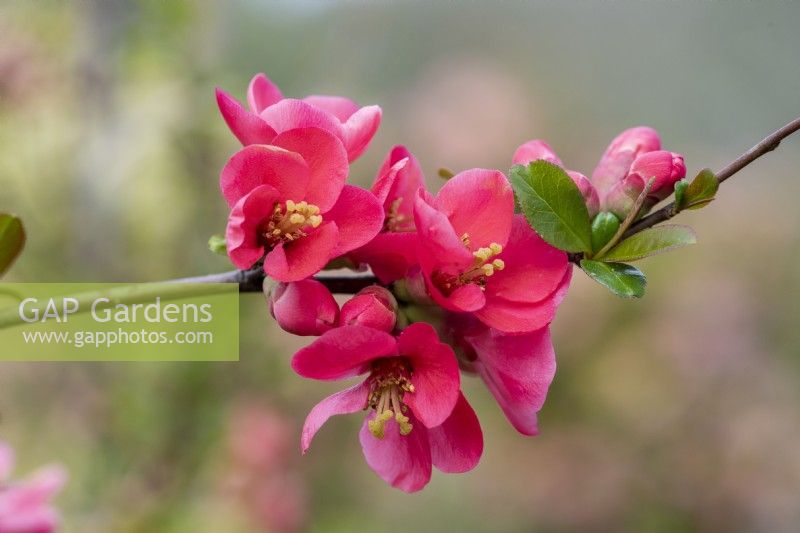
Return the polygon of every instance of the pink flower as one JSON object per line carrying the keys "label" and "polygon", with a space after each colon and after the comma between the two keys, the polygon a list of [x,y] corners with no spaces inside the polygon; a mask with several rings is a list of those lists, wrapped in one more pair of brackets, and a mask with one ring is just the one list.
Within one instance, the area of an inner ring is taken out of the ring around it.
{"label": "pink flower", "polygon": [[361,107],[344,97],[311,95],[301,100],[284,98],[280,90],[261,72],[251,80],[247,93],[248,109],[218,87],[216,91],[218,105],[222,115],[231,130],[243,145],[258,144],[273,144],[275,136],[295,128],[314,127],[322,129],[336,136],[346,148],[349,161],[353,161],[364,152],[378,128],[381,118],[381,109],[377,106]]}
{"label": "pink flower", "polygon": [[248,269],[264,257],[264,271],[278,281],[288,282],[301,280],[318,272],[331,260],[367,243],[381,228],[383,217],[380,204],[371,192],[344,183],[347,173],[347,161],[340,143],[330,134],[315,128],[302,128],[280,134],[273,141],[274,145],[250,145],[235,153],[222,170],[221,185],[223,195],[232,209],[229,217],[226,236],[229,257],[238,268]]}
{"label": "pink flower", "polygon": [[[559,166],[563,167],[563,163],[548,144],[541,140],[532,140],[522,145],[515,151],[512,162],[516,164],[526,165],[533,161],[540,160],[544,160]],[[567,173],[579,189],[586,205],[591,219],[598,213],[600,204],[598,193],[588,178],[584,175],[576,171],[566,170]]]}
{"label": "pink flower", "polygon": [[488,326],[507,332],[525,332],[539,329],[552,321],[557,307],[555,296],[569,285],[571,270],[565,253],[550,246],[533,231],[521,215],[514,215],[513,194],[506,178],[498,171],[475,169],[457,174],[447,182],[435,198],[421,190],[415,205],[415,217],[418,233],[419,259],[427,290],[434,302],[451,311],[472,313]]}
{"label": "pink flower", "polygon": [[600,193],[601,206],[604,211],[610,211],[622,219],[626,216],[650,179],[655,178],[644,206],[645,211],[671,194],[675,183],[684,177],[686,170],[683,158],[680,154],[660,150],[660,140],[656,131],[646,127],[637,127],[625,131],[612,141],[592,175],[592,182]]}
{"label": "pink flower", "polygon": [[[466,359],[467,368],[478,373],[515,429],[526,435],[538,435],[537,413],[544,404],[549,386],[554,377],[556,368],[555,354],[548,327],[522,334],[507,334],[487,326],[464,314],[450,314],[447,318],[445,328]],[[557,299],[563,299],[565,291],[561,291]]]}
{"label": "pink flower", "polygon": [[333,296],[326,286],[318,281],[311,279],[307,279],[290,283],[280,283],[275,286],[269,296],[270,312],[282,329],[290,333],[303,336],[319,336],[337,325],[339,313],[339,308]]}
{"label": "pink flower", "polygon": [[373,285],[362,290],[342,306],[340,317],[340,325],[344,326],[351,325],[358,325],[389,332],[394,330],[397,319],[398,303],[390,291],[383,287],[377,285]]}
{"label": "pink flower", "polygon": [[384,213],[383,229],[374,239],[364,246],[348,255],[356,263],[368,264],[381,282],[387,284],[404,277],[410,268],[417,263],[416,250],[417,252],[413,210],[417,191],[425,186],[424,177],[417,160],[404,146],[399,145],[392,148],[386,157],[379,171],[372,188],[373,193],[383,205]]}
{"label": "pink flower", "polygon": [[13,452],[7,444],[0,442],[0,533],[48,533],[56,530],[60,521],[58,512],[50,506],[50,499],[62,488],[66,481],[66,473],[61,467],[53,466],[43,468],[24,481],[13,483],[7,483],[14,461]]}
{"label": "pink flower", "polygon": [[328,397],[314,407],[306,419],[301,440],[301,450],[305,453],[317,431],[333,415],[354,413],[364,409],[372,410],[365,420],[359,436],[367,463],[386,482],[407,492],[421,490],[430,480],[432,465],[447,473],[465,472],[475,467],[482,453],[483,444],[482,433],[476,415],[460,391],[460,377],[457,363],[451,347],[440,342],[432,326],[418,322],[408,327],[396,338],[384,332],[361,326],[345,326],[329,331],[309,346],[296,353],[291,366],[301,376],[321,380],[339,380],[363,374],[368,376],[362,383]]}

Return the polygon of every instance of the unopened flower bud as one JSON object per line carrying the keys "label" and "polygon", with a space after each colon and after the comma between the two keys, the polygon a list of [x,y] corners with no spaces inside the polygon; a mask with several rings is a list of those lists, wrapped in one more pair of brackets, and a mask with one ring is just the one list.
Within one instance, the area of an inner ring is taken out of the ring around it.
{"label": "unopened flower bud", "polygon": [[545,142],[541,140],[532,140],[517,148],[513,157],[513,164],[527,165],[533,161],[540,160],[544,160],[562,167],[562,163],[550,146]]}
{"label": "unopened flower bud", "polygon": [[365,288],[342,306],[339,323],[343,325],[358,325],[389,332],[393,330],[396,325],[398,304],[391,292],[385,288],[376,285]]}
{"label": "unopened flower bud", "polygon": [[311,279],[306,279],[301,281],[289,283],[278,283],[271,291],[268,296],[270,311],[281,328],[288,332],[302,336],[318,336],[331,329],[336,325],[339,313],[338,305],[327,287],[318,281]]}
{"label": "unopened flower bud", "polygon": [[658,134],[654,129],[647,127],[635,127],[624,131],[611,142],[591,176],[591,181],[602,198],[623,179],[628,175],[632,163],[639,155],[660,149],[660,139]]}
{"label": "unopened flower bud", "polygon": [[573,181],[578,187],[582,195],[591,219],[598,213],[600,204],[598,193],[592,184],[586,176],[578,172],[572,171],[567,171],[567,173]]}
{"label": "unopened flower bud", "polygon": [[683,158],[680,154],[666,151],[654,151],[643,154],[636,158],[631,167],[630,173],[639,175],[646,184],[651,178],[655,178],[652,186],[647,197],[654,203],[664,199],[672,193],[675,183],[685,177],[686,169]]}
{"label": "unopened flower bud", "polygon": [[603,211],[608,211],[614,214],[620,219],[625,219],[644,189],[645,183],[643,179],[637,174],[631,174],[622,180],[613,187],[603,199],[601,207]]}

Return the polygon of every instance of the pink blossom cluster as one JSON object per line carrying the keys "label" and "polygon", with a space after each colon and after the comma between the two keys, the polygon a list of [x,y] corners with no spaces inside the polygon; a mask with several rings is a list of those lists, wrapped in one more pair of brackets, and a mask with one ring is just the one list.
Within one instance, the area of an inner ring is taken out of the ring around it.
{"label": "pink blossom cluster", "polygon": [[52,507],[50,501],[66,482],[66,473],[61,467],[55,466],[44,467],[25,480],[13,482],[10,477],[14,464],[14,453],[9,445],[0,440],[0,533],[49,533],[56,530],[60,521],[59,513]]}
{"label": "pink blossom cluster", "polygon": [[[367,411],[359,437],[367,463],[385,482],[410,493],[428,484],[433,467],[448,473],[466,472],[476,467],[484,447],[479,420],[461,390],[461,373],[479,375],[512,425],[523,435],[536,435],[538,415],[557,367],[549,327],[568,288],[573,273],[566,253],[546,243],[515,210],[514,194],[506,176],[498,170],[476,168],[461,172],[449,179],[435,195],[428,191],[418,160],[403,146],[395,146],[388,153],[369,191],[346,183],[350,163],[366,149],[381,120],[378,106],[361,107],[342,97],[310,96],[301,100],[287,98],[261,73],[250,82],[246,107],[218,89],[217,98],[224,119],[244,147],[228,161],[221,173],[221,190],[231,209],[226,235],[229,258],[241,270],[262,266],[267,275],[280,283],[270,294],[271,312],[284,331],[318,338],[294,355],[291,367],[302,377],[328,381],[362,376],[364,380],[319,402],[307,416],[300,443],[305,454],[318,430],[331,416]],[[590,178],[569,170],[592,216],[603,210],[624,217],[649,180],[655,177],[648,194],[653,203],[665,197],[685,172],[681,156],[660,150],[658,134],[649,128],[632,128],[613,141]],[[334,261],[357,268],[369,267],[381,283],[368,287],[340,307],[326,286],[312,277]],[[536,139],[520,146],[512,158],[514,165],[541,159],[563,165],[546,143]]]}

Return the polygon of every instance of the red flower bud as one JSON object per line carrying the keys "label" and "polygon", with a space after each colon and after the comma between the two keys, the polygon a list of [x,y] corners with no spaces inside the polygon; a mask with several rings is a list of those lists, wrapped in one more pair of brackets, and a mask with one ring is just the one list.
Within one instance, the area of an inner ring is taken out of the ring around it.
{"label": "red flower bud", "polygon": [[389,332],[394,329],[397,317],[397,302],[391,292],[381,286],[371,286],[362,290],[342,306],[339,322],[341,326],[358,325]]}
{"label": "red flower bud", "polygon": [[337,304],[329,290],[321,283],[312,279],[306,279],[301,281],[289,283],[280,283],[274,287],[269,296],[270,312],[276,320],[281,328],[288,332],[302,336],[318,336],[334,327],[338,319],[339,309]]}
{"label": "red flower bud", "polygon": [[601,197],[605,196],[615,186],[628,175],[632,163],[639,155],[660,149],[660,139],[658,134],[654,129],[647,127],[635,127],[624,131],[611,142],[591,176],[591,180]]}
{"label": "red flower bud", "polygon": [[638,156],[632,165],[630,173],[639,175],[646,184],[651,178],[655,179],[647,197],[655,201],[661,201],[672,193],[675,183],[685,177],[686,169],[683,158],[680,154],[666,151],[654,151]]}

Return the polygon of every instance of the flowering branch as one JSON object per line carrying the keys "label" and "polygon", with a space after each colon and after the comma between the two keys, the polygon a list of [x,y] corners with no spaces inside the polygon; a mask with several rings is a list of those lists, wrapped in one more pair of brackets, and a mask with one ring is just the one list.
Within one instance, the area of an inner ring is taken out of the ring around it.
{"label": "flowering branch", "polygon": [[[800,130],[800,118],[799,116],[762,140],[729,164],[716,174],[717,180],[721,183],[734,175],[759,158],[776,149],[783,139]],[[676,215],[675,203],[672,202],[642,219],[629,228],[624,237],[628,237],[645,229],[670,219]]]}

